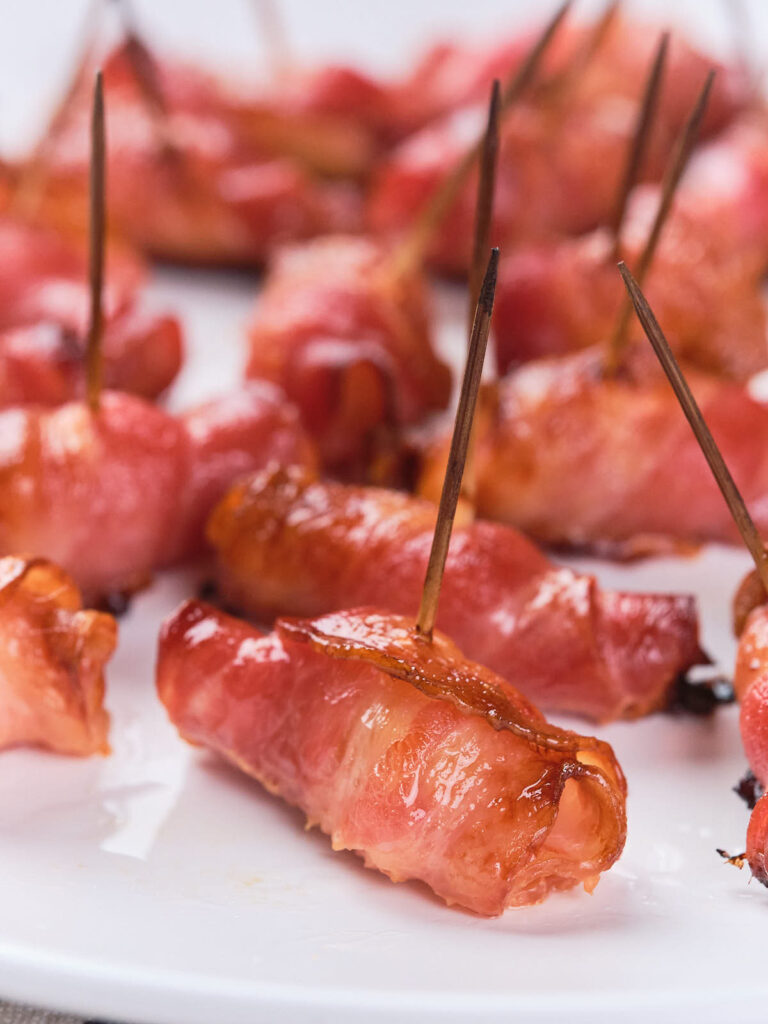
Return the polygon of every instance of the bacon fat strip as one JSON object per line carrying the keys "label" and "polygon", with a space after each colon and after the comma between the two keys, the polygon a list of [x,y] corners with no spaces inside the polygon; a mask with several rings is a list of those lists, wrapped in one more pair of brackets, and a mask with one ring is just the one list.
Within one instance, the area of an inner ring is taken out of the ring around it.
{"label": "bacon fat strip", "polygon": [[[260,128],[285,131],[282,120],[246,115],[213,79],[182,65],[155,61],[166,114],[153,116],[137,82],[127,43],[112,52],[103,64],[108,140],[108,212],[111,229],[150,255],[183,263],[260,265],[275,245],[332,230],[353,230],[360,224],[358,191],[344,184],[321,181],[291,154],[274,155],[268,143],[259,148],[252,139]],[[32,158],[26,171],[38,216],[62,228],[83,230],[86,226],[91,75],[82,75],[83,87],[71,100],[59,134],[44,143],[44,153]],[[136,182],[141,181],[141,202],[136,202]],[[298,139],[308,138],[299,123],[296,130]]]}
{"label": "bacon fat strip", "polygon": [[57,566],[45,560],[9,556],[0,559],[0,749],[25,745],[44,747],[59,753],[83,756],[108,752],[109,717],[103,705],[104,689],[103,668],[115,649],[117,636],[115,620],[108,614],[83,609],[80,593],[71,578]]}
{"label": "bacon fat strip", "polygon": [[[601,591],[595,579],[552,564],[535,546],[510,527],[479,521],[454,529],[441,591],[438,624],[461,648],[507,678],[515,678],[526,695],[544,709],[575,713],[597,721],[636,717],[666,705],[677,678],[702,659],[694,600],[688,596],[633,594]],[[418,606],[437,514],[434,505],[399,492],[316,481],[304,468],[269,468],[236,484],[211,514],[207,535],[216,555],[217,586],[225,604],[262,623],[279,615],[317,615],[352,605],[373,604],[404,614]]]}
{"label": "bacon fat strip", "polygon": [[[542,542],[621,557],[631,557],[709,542],[740,543],[740,536],[674,395],[658,371],[604,378],[600,353],[588,351],[573,356],[530,363],[497,384],[479,415],[475,453],[478,515],[515,526]],[[760,529],[768,534],[768,407],[753,397],[744,385],[689,372],[688,379],[711,430]],[[449,437],[447,428],[427,446],[419,491],[433,500],[440,490]]]}
{"label": "bacon fat strip", "polygon": [[361,475],[377,444],[398,428],[421,421],[429,412],[447,407],[450,391],[450,372],[435,353],[430,332],[426,286],[421,274],[395,275],[393,252],[369,239],[346,236],[332,236],[283,250],[273,263],[250,325],[250,355],[247,376],[277,382],[300,410],[305,428],[318,444],[325,467],[343,475]]}
{"label": "bacon fat strip", "polygon": [[153,570],[199,553],[203,543],[203,525],[209,510],[236,477],[273,461],[313,461],[312,448],[299,426],[296,415],[278,390],[267,384],[255,385],[177,418],[140,399],[115,392],[104,392],[97,414],[82,403],[69,403],[53,410],[29,407],[0,412],[0,552],[27,551],[53,559],[69,572],[92,601],[114,593],[130,592],[147,583]]}
{"label": "bacon fat strip", "polygon": [[187,602],[163,625],[157,670],[158,693],[183,738],[210,748],[304,811],[308,822],[330,835],[334,849],[350,849],[395,881],[419,878],[445,901],[487,916],[543,900],[549,893],[582,884],[589,890],[620,855],[625,840],[625,781],[609,745],[555,728],[504,679],[464,658],[452,642],[438,633],[431,644],[416,636],[412,620],[364,608],[308,621],[280,620],[269,636],[200,602]]}

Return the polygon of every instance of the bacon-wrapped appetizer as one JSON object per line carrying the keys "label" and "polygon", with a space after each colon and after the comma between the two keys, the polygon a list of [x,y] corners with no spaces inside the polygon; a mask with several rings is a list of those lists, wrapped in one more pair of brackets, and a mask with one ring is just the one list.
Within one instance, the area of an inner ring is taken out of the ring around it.
{"label": "bacon-wrapped appetizer", "polygon": [[[82,395],[84,386],[82,366],[89,307],[86,254],[82,247],[52,231],[8,216],[0,219],[0,406],[29,403],[54,405]],[[102,344],[105,383],[110,387],[154,399],[172,383],[182,363],[181,326],[173,316],[146,314],[137,307],[137,290],[144,274],[138,261],[115,249],[110,252],[104,301],[104,324]]]}
{"label": "bacon-wrapped appetizer", "polygon": [[264,382],[177,418],[136,397],[116,392],[104,392],[96,412],[84,403],[69,403],[52,410],[33,407],[10,409],[0,413],[0,435],[4,439],[0,456],[0,552],[26,551],[51,558],[69,571],[91,600],[132,591],[146,583],[154,569],[198,553],[203,543],[203,526],[208,512],[236,477],[274,461],[312,462],[312,450],[283,394]]}
{"label": "bacon-wrapped appetizer", "polygon": [[[324,183],[284,146],[282,156],[275,152],[285,127],[280,118],[250,111],[250,121],[214,80],[187,67],[156,61],[133,35],[102,63],[108,110],[108,204],[111,229],[153,256],[184,262],[219,264],[260,264],[275,244],[332,230],[345,230],[357,226],[359,199],[347,186]],[[66,108],[57,117],[51,133],[20,173],[20,188],[24,189],[26,205],[47,222],[71,229],[84,226],[86,220],[90,75],[83,72]],[[312,133],[301,123],[291,137],[312,149]],[[257,147],[253,140],[261,123],[263,134],[276,136]],[[141,203],[136,202],[136,181],[141,181]]]}
{"label": "bacon-wrapped appetizer", "polygon": [[421,879],[445,901],[488,916],[543,900],[549,893],[582,884],[589,890],[620,855],[625,839],[625,781],[609,745],[552,727],[509,682],[463,657],[451,640],[436,634],[431,643],[415,633],[412,620],[367,609],[344,612],[311,620],[279,620],[273,633],[264,636],[245,623],[198,602],[187,602],[163,625],[157,669],[158,692],[180,734],[193,743],[209,747],[305,812],[309,823],[330,834],[334,849],[351,849],[393,880]]}
{"label": "bacon-wrapped appetizer", "polygon": [[[573,81],[566,74],[567,88],[548,96],[546,88],[508,116],[501,134],[493,238],[510,249],[520,241],[587,232],[608,220],[612,213],[627,145],[634,128],[635,108],[658,37],[657,31],[616,18],[591,61]],[[410,137],[390,155],[379,175],[368,208],[369,223],[375,231],[389,234],[402,232],[440,186],[475,127],[473,112],[465,110]],[[711,62],[676,38],[671,49],[667,79],[661,97],[645,169],[648,178],[659,178],[666,155]],[[466,269],[474,208],[474,185],[469,181],[437,234],[430,253],[433,265],[450,274]],[[748,89],[737,71],[721,67],[704,124],[704,133],[721,129],[748,103]]]}
{"label": "bacon-wrapped appetizer", "polygon": [[[603,354],[590,350],[572,356],[529,363],[486,391],[484,409],[477,416],[474,461],[477,512],[482,517],[513,525],[545,543],[628,557],[713,541],[736,544],[739,536],[676,401],[663,379],[644,365],[635,373],[629,365],[619,376],[605,377]],[[701,374],[690,375],[692,388],[761,529],[768,532],[768,406],[752,396],[745,386]],[[439,492],[448,446],[447,433],[428,444],[418,490],[433,500]]]}
{"label": "bacon-wrapped appetizer", "polygon": [[55,565],[44,560],[11,556],[0,559],[0,749],[20,745],[40,746],[63,754],[84,755],[108,752],[109,717],[103,706],[104,686],[103,669],[116,645],[116,623],[110,615],[83,609],[80,594],[70,577]]}
{"label": "bacon-wrapped appetizer", "polygon": [[[443,580],[438,626],[469,655],[505,676],[518,679],[524,694],[544,709],[575,713],[598,721],[637,717],[668,704],[674,684],[688,668],[702,660],[694,601],[686,596],[602,592],[595,579],[552,564],[533,544],[511,528],[480,521],[455,528]],[[217,589],[226,606],[244,612],[257,621],[268,622],[278,615],[316,615],[352,605],[370,604],[403,614],[418,604],[437,514],[433,505],[398,492],[316,481],[306,469],[267,469],[236,484],[216,508],[208,524],[208,538],[217,556]]]}
{"label": "bacon-wrapped appetizer", "polygon": [[284,250],[274,262],[250,326],[250,353],[247,376],[277,382],[300,410],[304,426],[318,444],[324,465],[345,475],[358,475],[370,460],[385,430],[406,426],[447,405],[451,386],[449,369],[435,355],[430,334],[425,283],[421,274],[397,272],[392,250],[370,239],[336,235]]}
{"label": "bacon-wrapped appetizer", "polygon": [[[708,217],[700,215],[710,202],[703,198],[697,210],[684,200],[682,188],[679,206],[669,218],[647,279],[647,292],[679,357],[693,367],[737,380],[745,380],[768,365],[768,323],[760,287],[765,262],[747,248],[723,244],[722,231],[714,233]],[[591,346],[596,339],[609,338],[625,294],[616,272],[612,237],[600,230],[583,238],[541,243],[513,252],[502,268],[498,285],[495,323],[497,364],[500,373],[521,362],[571,352]],[[636,191],[623,237],[622,255],[634,266],[645,243],[656,203],[657,189],[646,186]],[[631,334],[632,342],[642,335],[636,325]]]}

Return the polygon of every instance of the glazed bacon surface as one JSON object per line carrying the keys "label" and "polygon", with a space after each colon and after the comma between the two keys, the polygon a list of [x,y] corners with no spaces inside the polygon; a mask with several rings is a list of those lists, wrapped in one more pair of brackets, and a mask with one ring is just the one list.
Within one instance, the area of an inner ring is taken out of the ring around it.
{"label": "glazed bacon surface", "polygon": [[[601,48],[577,77],[559,94],[546,95],[546,61],[543,92],[510,110],[502,127],[497,179],[492,240],[509,251],[520,242],[588,232],[610,218],[635,124],[637,107],[660,34],[656,28],[616,19]],[[483,113],[465,108],[411,136],[389,156],[377,177],[367,212],[373,230],[390,235],[405,231],[460,158],[469,143],[480,135]],[[713,62],[674,36],[645,170],[647,178],[657,179]],[[440,270],[453,274],[464,272],[470,253],[477,183],[470,180],[441,228],[431,252],[431,261]],[[740,73],[720,65],[702,130],[705,135],[722,129],[748,104],[748,90]],[[574,49],[567,36],[555,40],[549,62],[562,70],[564,48]],[[490,85],[490,78],[476,101],[486,99]]]}
{"label": "glazed bacon surface", "polygon": [[183,738],[215,751],[305,813],[308,821],[330,835],[334,850],[351,849],[394,881],[420,879],[445,901],[487,916],[543,900],[550,893],[583,884],[589,891],[620,854],[625,840],[625,781],[609,745],[552,727],[509,682],[464,658],[452,642],[438,633],[431,645],[415,635],[412,620],[364,608],[311,620],[280,620],[267,636],[203,603],[192,601],[184,604],[162,627],[157,672],[158,693]]}
{"label": "glazed bacon surface", "polygon": [[71,578],[57,566],[44,560],[9,556],[0,559],[0,749],[24,745],[41,746],[59,753],[83,756],[108,752],[109,717],[103,706],[104,689],[103,668],[116,646],[116,623],[110,615],[83,609],[80,593]]}
{"label": "glazed bacon surface", "polygon": [[420,273],[396,274],[393,251],[367,238],[332,236],[289,248],[277,255],[267,278],[249,329],[250,355],[246,375],[278,383],[301,412],[303,425],[318,444],[325,467],[346,475],[359,473],[388,433],[422,419],[430,412],[447,406],[451,387],[449,370],[436,356],[431,339],[426,285]]}
{"label": "glazed bacon surface", "polygon": [[[8,215],[0,218],[0,406],[30,403],[56,405],[81,395],[84,390],[83,358],[89,306],[85,248],[51,230]],[[173,316],[148,314],[139,308],[138,292],[144,276],[141,264],[121,250],[111,248],[108,254],[107,281],[104,295],[103,368],[107,386],[154,399],[171,384],[182,364],[182,344],[180,324]]]}
{"label": "glazed bacon surface", "polygon": [[235,478],[275,460],[291,462],[313,460],[312,449],[300,427],[295,414],[278,390],[264,383],[250,386],[231,398],[220,399],[178,418],[138,398],[115,392],[104,392],[98,413],[75,401],[49,411],[36,406],[0,412],[0,435],[4,440],[0,457],[0,552],[27,551],[53,559],[70,573],[92,601],[145,586],[155,569],[197,554],[203,546],[203,525],[209,510]]}
{"label": "glazed bacon surface", "polygon": [[[127,42],[110,54],[103,64],[108,144],[108,210],[111,229],[151,255],[175,261],[208,264],[261,264],[274,244],[358,225],[360,204],[354,191],[343,185],[322,183],[295,155],[275,154],[276,140],[256,146],[254,136],[285,131],[280,119],[241,109],[213,79],[183,65],[154,62],[164,110],[153,110],[138,83]],[[38,217],[71,230],[86,225],[91,75],[84,74],[55,132],[32,160],[28,174],[35,177]],[[311,147],[308,127],[299,125],[294,136]],[[141,201],[137,203],[137,182],[141,182]]]}
{"label": "glazed bacon surface", "polygon": [[[695,605],[691,597],[602,592],[594,578],[554,565],[524,536],[505,526],[479,521],[454,527],[441,593],[437,625],[467,653],[518,684],[526,696],[544,709],[571,712],[599,721],[636,717],[666,705],[676,679],[701,658]],[[212,513],[207,534],[216,553],[218,590],[226,605],[264,623],[281,614],[311,616],[353,605],[371,604],[405,614],[418,607],[437,514],[433,504],[393,491],[317,481],[309,471],[296,467],[264,470],[235,485]]]}
{"label": "glazed bacon surface", "polygon": [[[573,356],[530,363],[494,386],[478,419],[475,459],[477,512],[485,518],[513,525],[547,544],[624,557],[674,550],[708,542],[739,543],[739,534],[667,380],[646,368],[605,379],[599,352],[587,351]],[[761,531],[768,532],[768,407],[752,396],[744,385],[689,372],[688,379],[710,429]],[[447,429],[427,447],[419,491],[434,500],[439,494],[449,441]]]}

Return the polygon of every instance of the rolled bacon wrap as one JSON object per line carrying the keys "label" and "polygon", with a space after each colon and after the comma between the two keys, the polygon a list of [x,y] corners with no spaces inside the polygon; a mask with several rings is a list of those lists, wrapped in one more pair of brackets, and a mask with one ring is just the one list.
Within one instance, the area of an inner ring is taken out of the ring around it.
{"label": "rolled bacon wrap", "polygon": [[313,460],[312,448],[298,424],[296,415],[276,388],[254,384],[238,395],[211,403],[178,419],[137,397],[106,391],[95,414],[84,403],[69,403],[51,411],[32,406],[0,412],[0,435],[4,439],[0,460],[0,552],[27,551],[53,559],[71,574],[91,600],[134,590],[148,582],[153,570],[199,553],[203,545],[203,523],[212,506],[235,478],[275,460],[289,462]]}
{"label": "rolled bacon wrap", "polygon": [[[84,353],[90,302],[87,274],[87,256],[83,246],[49,229],[7,216],[0,220],[0,407],[29,403],[55,405],[84,395]],[[107,262],[102,343],[104,379],[108,387],[154,399],[172,383],[181,366],[183,350],[180,324],[175,317],[142,311],[138,299],[144,271],[140,263],[120,249],[110,248]]]}
{"label": "rolled bacon wrap", "polygon": [[464,658],[452,642],[438,633],[431,644],[415,634],[412,621],[366,608],[304,621],[280,620],[268,637],[201,602],[185,602],[162,628],[157,668],[157,689],[173,723],[186,740],[212,749],[308,815],[306,820],[331,836],[334,849],[350,849],[395,881],[419,879],[447,902],[487,916],[543,900],[548,894],[583,883],[590,890],[621,853],[625,837],[625,781],[609,745],[552,727],[506,680]]}
{"label": "rolled bacon wrap", "polygon": [[[567,68],[590,28],[559,33],[545,61],[541,96],[534,92],[507,115],[501,131],[492,240],[508,252],[521,242],[582,233],[609,222],[636,122],[636,113],[661,32],[658,27],[617,17],[589,63],[570,79],[566,71],[561,91],[547,89],[548,81]],[[520,50],[512,47],[507,68],[492,60],[474,67],[482,73],[468,78],[463,103],[448,105],[449,116],[427,126],[394,149],[377,174],[367,209],[372,230],[389,235],[405,232],[482,129],[483,113],[465,107],[468,100],[485,103],[494,75],[505,80],[520,59]],[[702,128],[702,137],[721,130],[749,105],[749,86],[739,69],[721,65],[691,47],[675,33],[672,42],[644,173],[648,180],[660,180],[670,150],[688,115],[709,69],[716,65],[717,74]],[[446,218],[429,254],[433,265],[446,273],[464,273],[470,259],[476,184],[469,181]],[[427,77],[437,84],[444,74],[450,95],[452,83],[462,80],[452,67],[462,61],[446,49]]]}
{"label": "rolled bacon wrap", "polygon": [[44,747],[62,754],[83,755],[108,752],[109,717],[103,706],[104,689],[103,668],[116,646],[116,623],[110,615],[83,609],[80,593],[71,578],[57,566],[45,560],[9,556],[0,559],[0,748],[28,745]]}
{"label": "rolled bacon wrap", "polygon": [[[599,721],[636,717],[664,706],[678,677],[702,659],[694,600],[688,596],[633,594],[601,591],[595,579],[555,565],[517,531],[501,525],[480,521],[454,528],[441,593],[437,625],[467,653],[518,684],[527,697],[543,708],[574,713]],[[312,616],[353,605],[372,604],[405,615],[418,607],[436,519],[435,505],[397,492],[317,481],[306,469],[296,467],[261,471],[235,485],[215,509],[208,524],[208,538],[216,553],[217,586],[224,603],[263,623],[283,614]]]}
{"label": "rolled bacon wrap", "polygon": [[[752,252],[724,245],[701,212],[680,210],[671,215],[644,287],[655,312],[678,358],[688,365],[722,377],[743,381],[768,366],[767,319],[760,288],[763,265]],[[503,262],[497,288],[494,315],[497,367],[502,375],[518,363],[582,350],[611,337],[626,292],[616,269],[610,234],[601,230],[581,238],[539,243],[515,251]],[[648,187],[636,191],[621,253],[630,266],[636,265],[657,206],[657,189]],[[633,317],[628,330],[629,341],[646,343],[641,327]]]}
{"label": "rolled bacon wrap", "polygon": [[283,250],[273,262],[249,329],[250,353],[246,376],[278,383],[300,411],[305,428],[318,444],[325,467],[344,475],[360,476],[378,448],[398,428],[418,422],[430,412],[447,406],[451,386],[449,369],[435,354],[431,336],[426,286],[421,273],[397,274],[392,251],[369,239],[350,236],[332,236]]}
{"label": "rolled bacon wrap", "polygon": [[[322,148],[322,137],[312,143],[300,118],[291,128],[284,119],[233,99],[218,81],[185,65],[151,58],[164,110],[155,110],[139,85],[130,49],[137,44],[127,41],[102,61],[108,138],[108,210],[111,229],[151,256],[187,263],[237,265],[261,264],[275,245],[333,230],[354,230],[361,220],[357,190],[319,179],[299,154]],[[45,221],[71,231],[86,229],[92,68],[80,70],[79,85],[20,175],[30,195],[29,203]],[[304,144],[298,147],[286,144],[286,136]],[[136,198],[136,181],[142,182],[140,203]],[[329,161],[344,160],[344,153],[328,156]]]}
{"label": "rolled bacon wrap", "polygon": [[[709,542],[740,543],[740,536],[670,386],[657,370],[605,378],[599,352],[587,351],[573,356],[530,363],[498,383],[479,412],[474,457],[477,511],[480,516],[515,526],[544,543],[626,558]],[[706,420],[760,529],[768,534],[768,407],[751,394],[745,385],[690,371],[687,376]],[[449,425],[426,446],[419,491],[434,500],[439,495],[449,443]]]}

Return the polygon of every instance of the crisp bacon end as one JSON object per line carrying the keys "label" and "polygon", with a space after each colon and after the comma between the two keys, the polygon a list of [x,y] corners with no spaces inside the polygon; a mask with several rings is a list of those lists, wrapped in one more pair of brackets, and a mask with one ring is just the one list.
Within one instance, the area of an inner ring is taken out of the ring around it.
{"label": "crisp bacon end", "polygon": [[550,893],[583,884],[587,887],[618,858],[625,840],[625,781],[609,745],[549,726],[539,713],[502,678],[464,658],[451,641],[438,634],[432,646],[415,634],[411,620],[365,609],[308,620],[281,620],[269,636],[195,600],[184,604],[166,623],[161,634],[157,678],[159,694],[179,732],[191,742],[210,747],[306,813],[307,819],[331,836],[334,849],[353,849],[370,865],[396,880],[421,879],[441,898],[482,915],[495,916],[508,907],[537,903]]}
{"label": "crisp bacon end", "polygon": [[69,576],[52,562],[13,556],[0,559],[0,748],[26,745],[41,746],[60,753],[83,756],[108,753],[109,716],[103,706],[104,688],[103,667],[113,653],[116,643],[116,623],[111,616],[82,608],[80,593]]}

